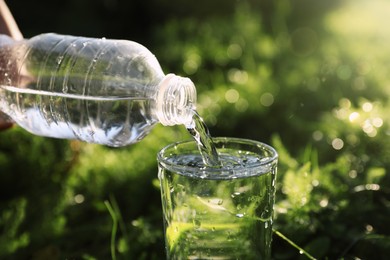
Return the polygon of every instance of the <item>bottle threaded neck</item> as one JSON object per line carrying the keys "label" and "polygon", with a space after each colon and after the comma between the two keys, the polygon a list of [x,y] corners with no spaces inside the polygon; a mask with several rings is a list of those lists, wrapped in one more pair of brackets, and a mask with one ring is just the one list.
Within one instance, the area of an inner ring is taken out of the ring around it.
{"label": "bottle threaded neck", "polygon": [[182,124],[187,125],[192,121],[193,112],[196,107],[196,90],[194,85],[192,81],[188,78],[182,77],[172,74],[167,74],[163,79],[159,85],[156,101],[156,111],[157,117],[161,124],[165,126],[169,126]]}

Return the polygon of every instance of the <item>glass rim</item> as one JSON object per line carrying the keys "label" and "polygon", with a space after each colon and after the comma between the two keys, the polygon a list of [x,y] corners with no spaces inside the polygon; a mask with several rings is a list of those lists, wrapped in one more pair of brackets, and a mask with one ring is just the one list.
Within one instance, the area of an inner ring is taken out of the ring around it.
{"label": "glass rim", "polygon": [[[229,137],[216,137],[211,139],[217,143],[238,144],[247,145],[258,148],[262,150],[266,151],[271,155],[264,158],[264,160],[259,161],[251,163],[241,167],[236,167],[233,169],[229,169],[216,167],[207,167],[201,168],[194,166],[183,165],[176,163],[172,163],[169,159],[170,157],[164,154],[170,149],[173,149],[178,146],[182,146],[192,144],[196,144],[195,140],[192,139],[188,140],[180,141],[169,144],[161,149],[157,154],[157,160],[160,168],[161,166],[165,169],[177,172],[178,173],[197,173],[201,172],[206,173],[213,173],[230,172],[239,173],[245,171],[255,170],[259,168],[267,166],[268,167],[272,165],[277,163],[278,155],[275,149],[271,146],[262,142],[254,140],[241,138]],[[225,147],[216,148],[217,150]],[[258,175],[258,173],[253,175]],[[252,174],[249,175],[253,176]]]}

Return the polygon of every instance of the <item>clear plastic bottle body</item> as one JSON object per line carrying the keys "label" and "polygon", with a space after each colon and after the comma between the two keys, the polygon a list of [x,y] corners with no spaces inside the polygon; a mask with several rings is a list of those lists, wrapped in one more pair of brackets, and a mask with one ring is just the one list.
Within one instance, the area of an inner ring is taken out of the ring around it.
{"label": "clear plastic bottle body", "polygon": [[[28,40],[13,42],[1,35],[0,42],[0,59],[2,60],[0,68],[0,110],[6,113],[18,124],[34,134],[60,138],[75,139],[112,146],[124,146],[135,142],[143,138],[160,119],[158,109],[162,110],[157,102],[163,102],[163,94],[159,93],[161,82],[167,81],[165,76],[156,58],[144,47],[137,43],[129,41],[86,38],[53,34],[42,34]],[[185,106],[195,103],[195,94],[193,85],[189,87],[191,93],[189,102],[185,102]]]}

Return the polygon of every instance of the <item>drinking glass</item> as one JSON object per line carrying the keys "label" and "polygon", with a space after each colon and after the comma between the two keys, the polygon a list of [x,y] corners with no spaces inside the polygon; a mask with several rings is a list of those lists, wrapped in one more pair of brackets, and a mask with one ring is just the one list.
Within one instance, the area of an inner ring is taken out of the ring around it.
{"label": "drinking glass", "polygon": [[167,259],[242,259],[246,260],[255,259],[269,259],[271,247],[273,210],[278,155],[276,151],[268,145],[252,140],[233,138],[212,138],[218,152],[221,166],[205,166],[195,141],[178,142],[167,146],[158,153],[159,177],[161,188],[166,251]]}

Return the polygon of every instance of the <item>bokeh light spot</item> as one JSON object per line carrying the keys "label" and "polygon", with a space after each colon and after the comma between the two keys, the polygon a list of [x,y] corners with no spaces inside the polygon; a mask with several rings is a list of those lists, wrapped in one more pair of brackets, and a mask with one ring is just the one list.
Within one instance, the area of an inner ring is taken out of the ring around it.
{"label": "bokeh light spot", "polygon": [[191,75],[195,73],[198,69],[198,64],[193,60],[188,60],[184,63],[183,68],[184,72],[188,74],[189,75]]}
{"label": "bokeh light spot", "polygon": [[357,177],[357,171],[355,170],[351,170],[348,174],[350,178],[354,179],[355,178]]}
{"label": "bokeh light spot", "polygon": [[375,137],[377,135],[377,131],[374,126],[368,118],[367,120],[365,120],[362,126],[362,130],[370,137]]}
{"label": "bokeh light spot", "polygon": [[74,201],[76,204],[80,204],[84,202],[85,200],[85,199],[84,195],[80,194],[78,194],[74,196]]}
{"label": "bokeh light spot", "polygon": [[324,136],[322,132],[318,130],[317,130],[313,132],[312,136],[315,141],[319,141],[323,139],[323,135]]}
{"label": "bokeh light spot", "polygon": [[347,65],[342,65],[340,66],[339,66],[337,70],[337,74],[338,78],[342,80],[346,80],[350,79],[352,72],[351,68]]}
{"label": "bokeh light spot", "polygon": [[319,204],[320,204],[321,207],[326,207],[327,206],[329,201],[327,201],[329,200],[325,198],[321,200]]}
{"label": "bokeh light spot", "polygon": [[239,59],[241,57],[242,53],[242,49],[240,45],[235,43],[230,45],[229,46],[227,50],[227,54],[230,59]]}
{"label": "bokeh light spot", "polygon": [[230,90],[226,91],[225,96],[226,101],[230,103],[236,103],[239,99],[239,92],[237,90],[233,89],[228,89]]}
{"label": "bokeh light spot", "polygon": [[274,96],[270,93],[267,92],[262,95],[261,95],[260,99],[260,103],[264,106],[268,107],[272,105],[274,102]]}
{"label": "bokeh light spot", "polygon": [[378,117],[376,118],[374,118],[372,124],[376,127],[378,128],[382,126],[383,124],[383,119]]}
{"label": "bokeh light spot", "polygon": [[352,122],[356,121],[360,116],[361,115],[357,112],[352,112],[349,116],[349,121]]}
{"label": "bokeh light spot", "polygon": [[368,224],[367,226],[366,224],[366,231],[367,233],[371,233],[373,230],[373,226]]}
{"label": "bokeh light spot", "polygon": [[240,84],[244,84],[247,83],[248,79],[248,73],[245,71],[237,69],[230,69],[228,72],[228,77],[230,81],[236,83]]}
{"label": "bokeh light spot", "polygon": [[339,105],[340,107],[349,109],[351,106],[351,102],[350,100],[346,98],[343,98],[339,100]]}
{"label": "bokeh light spot", "polygon": [[373,107],[372,103],[368,102],[365,102],[362,106],[363,111],[366,112],[370,112],[373,108]]}
{"label": "bokeh light spot", "polygon": [[344,145],[344,141],[343,140],[339,138],[336,138],[332,140],[332,147],[336,150],[340,150],[342,149]]}

